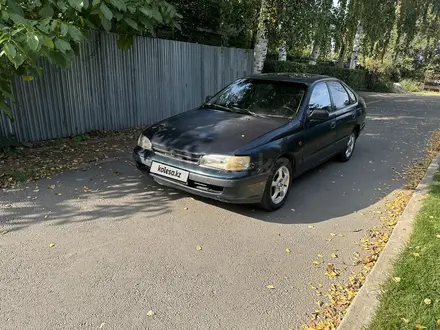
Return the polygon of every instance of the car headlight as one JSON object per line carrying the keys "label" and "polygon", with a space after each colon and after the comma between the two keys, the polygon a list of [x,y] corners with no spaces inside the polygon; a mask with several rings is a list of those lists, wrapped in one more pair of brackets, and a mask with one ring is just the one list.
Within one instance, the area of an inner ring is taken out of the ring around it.
{"label": "car headlight", "polygon": [[199,165],[202,166],[214,168],[223,170],[232,171],[241,171],[249,169],[250,165],[250,156],[238,156],[216,155],[206,155],[201,158]]}
{"label": "car headlight", "polygon": [[138,146],[139,146],[144,149],[148,150],[152,150],[152,144],[150,140],[145,136],[142,134],[141,134],[138,140]]}

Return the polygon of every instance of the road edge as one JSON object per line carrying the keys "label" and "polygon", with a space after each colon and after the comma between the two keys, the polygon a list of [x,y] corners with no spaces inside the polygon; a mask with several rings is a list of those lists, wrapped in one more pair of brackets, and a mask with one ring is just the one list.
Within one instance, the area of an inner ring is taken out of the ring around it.
{"label": "road edge", "polygon": [[420,210],[434,176],[437,171],[440,167],[440,151],[429,166],[423,178],[415,190],[410,200],[395,227],[389,240],[370,273],[367,276],[365,282],[349,307],[337,330],[360,330],[368,326],[371,322],[374,316],[379,303],[381,287],[388,278],[393,268],[393,263],[407,243],[413,230],[413,225],[415,217]]}

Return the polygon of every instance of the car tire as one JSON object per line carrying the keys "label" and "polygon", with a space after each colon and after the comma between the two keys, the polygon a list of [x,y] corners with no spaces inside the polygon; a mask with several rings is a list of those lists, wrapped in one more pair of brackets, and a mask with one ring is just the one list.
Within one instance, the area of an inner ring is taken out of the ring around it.
{"label": "car tire", "polygon": [[261,207],[268,211],[274,211],[282,207],[287,199],[290,189],[293,175],[292,166],[290,162],[287,158],[279,158],[276,162],[267,180],[261,203],[260,202]]}
{"label": "car tire", "polygon": [[338,158],[340,162],[346,162],[350,160],[352,156],[356,145],[357,135],[357,133],[355,129],[350,135],[346,145],[343,151],[339,154]]}

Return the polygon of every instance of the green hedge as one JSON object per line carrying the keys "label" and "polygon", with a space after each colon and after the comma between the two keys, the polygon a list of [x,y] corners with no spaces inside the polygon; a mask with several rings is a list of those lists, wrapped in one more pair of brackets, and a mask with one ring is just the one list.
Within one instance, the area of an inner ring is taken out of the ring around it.
{"label": "green hedge", "polygon": [[335,77],[343,81],[356,90],[364,90],[368,89],[366,80],[367,72],[363,70],[351,69],[346,69],[317,64],[318,65],[309,65],[309,64],[287,61],[267,60],[264,68],[264,72],[287,73],[303,73],[320,74]]}

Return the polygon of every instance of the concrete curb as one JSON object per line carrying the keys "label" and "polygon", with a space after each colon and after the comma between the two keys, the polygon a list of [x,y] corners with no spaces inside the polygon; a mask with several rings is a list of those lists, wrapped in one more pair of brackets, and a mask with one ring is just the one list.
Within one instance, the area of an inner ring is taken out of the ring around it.
{"label": "concrete curb", "polygon": [[377,306],[378,308],[381,289],[381,287],[388,278],[393,268],[393,262],[407,243],[412,232],[414,220],[422,205],[424,199],[429,190],[429,185],[432,183],[434,175],[440,166],[440,152],[429,166],[423,179],[421,180],[392,233],[391,237],[386,246],[380,255],[376,264],[368,275],[364,284],[349,307],[346,314],[337,330],[360,330],[369,325],[374,317]]}

